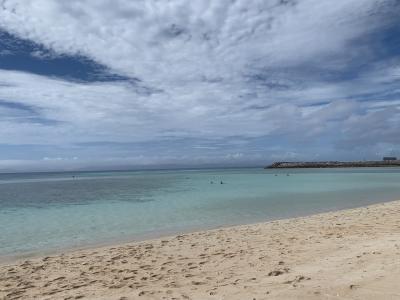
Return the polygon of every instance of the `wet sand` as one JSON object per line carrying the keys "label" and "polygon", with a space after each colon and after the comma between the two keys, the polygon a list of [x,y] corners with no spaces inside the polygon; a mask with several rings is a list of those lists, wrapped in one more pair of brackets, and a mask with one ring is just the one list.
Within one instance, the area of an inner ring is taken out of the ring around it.
{"label": "wet sand", "polygon": [[326,213],[305,217],[198,232],[142,242],[76,251],[4,264],[0,265],[0,299],[219,299],[400,299],[400,200],[361,208]]}

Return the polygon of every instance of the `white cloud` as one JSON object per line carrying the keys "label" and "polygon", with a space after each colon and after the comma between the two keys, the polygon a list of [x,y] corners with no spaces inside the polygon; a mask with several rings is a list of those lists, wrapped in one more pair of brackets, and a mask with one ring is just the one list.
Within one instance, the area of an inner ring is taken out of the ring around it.
{"label": "white cloud", "polygon": [[295,5],[283,5],[278,0],[248,2],[244,0],[238,1],[163,1],[69,1],[43,0],[31,2],[16,0],[3,1],[3,7],[0,11],[0,26],[22,37],[31,39],[59,52],[85,55],[118,71],[158,85],[179,83],[183,84],[198,80],[203,76],[212,78],[223,77],[233,81],[249,67],[291,66],[344,51],[348,42],[359,35],[376,28],[381,20],[373,15],[374,10],[388,1],[352,0],[327,1],[307,0],[300,1]]}
{"label": "white cloud", "polygon": [[[109,1],[5,0],[0,7],[0,27],[20,37],[40,43],[56,54],[83,55],[107,67],[114,72],[139,79],[140,83],[136,86],[128,82],[109,82],[79,83],[14,71],[0,71],[0,98],[31,107],[38,116],[35,120],[17,111],[0,111],[0,144],[44,144],[61,145],[88,142],[139,142],[179,137],[221,139],[232,136],[240,136],[248,138],[278,135],[297,135],[311,139],[338,132],[357,135],[349,127],[368,129],[372,125],[364,120],[374,119],[378,105],[373,101],[363,103],[353,99],[364,93],[383,93],[399,79],[399,66],[388,63],[377,65],[368,73],[347,81],[324,80],[320,78],[330,72],[339,72],[358,57],[353,41],[390,24],[390,0],[286,1],[230,1],[185,1],[121,0]],[[399,104],[377,97],[387,106]],[[390,120],[398,119],[398,111],[393,109]],[[39,51],[31,55],[47,58],[45,53]],[[380,122],[390,122],[387,126],[395,127],[389,119],[381,118]],[[313,74],[314,70],[320,70],[321,74]],[[303,71],[312,66],[312,71]]]}

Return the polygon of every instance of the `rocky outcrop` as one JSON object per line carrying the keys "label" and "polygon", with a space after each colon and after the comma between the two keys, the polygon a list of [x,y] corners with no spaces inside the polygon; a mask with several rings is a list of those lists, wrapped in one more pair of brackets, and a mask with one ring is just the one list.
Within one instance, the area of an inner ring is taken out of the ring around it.
{"label": "rocky outcrop", "polygon": [[276,162],[270,165],[265,167],[265,169],[289,168],[333,168],[356,167],[400,167],[400,160],[394,160],[390,161],[356,161],[348,162],[332,161],[310,162]]}

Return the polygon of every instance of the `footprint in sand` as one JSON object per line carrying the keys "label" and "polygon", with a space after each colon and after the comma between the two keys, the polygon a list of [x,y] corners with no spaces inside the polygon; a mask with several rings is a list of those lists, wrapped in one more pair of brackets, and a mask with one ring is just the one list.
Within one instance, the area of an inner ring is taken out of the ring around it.
{"label": "footprint in sand", "polygon": [[268,276],[278,276],[289,272],[289,268],[286,268],[282,269],[274,270],[268,273]]}
{"label": "footprint in sand", "polygon": [[207,284],[205,282],[197,281],[192,281],[192,283],[191,281],[192,285],[202,285]]}

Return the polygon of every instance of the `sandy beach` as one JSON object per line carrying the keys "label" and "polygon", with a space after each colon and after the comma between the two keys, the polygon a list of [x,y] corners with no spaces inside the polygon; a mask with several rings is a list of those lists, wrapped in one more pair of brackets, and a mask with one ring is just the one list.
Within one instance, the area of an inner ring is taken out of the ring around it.
{"label": "sandy beach", "polygon": [[0,299],[195,299],[400,299],[400,200],[361,208],[326,213],[305,217],[198,232],[142,242],[77,251],[9,263],[0,265]]}

